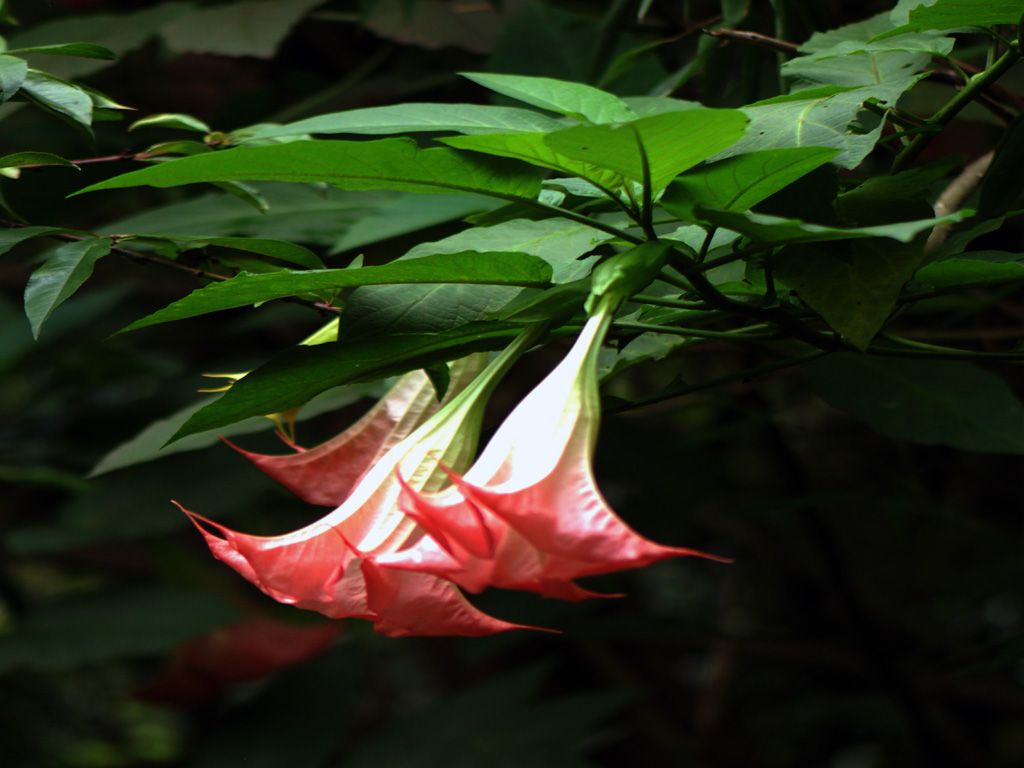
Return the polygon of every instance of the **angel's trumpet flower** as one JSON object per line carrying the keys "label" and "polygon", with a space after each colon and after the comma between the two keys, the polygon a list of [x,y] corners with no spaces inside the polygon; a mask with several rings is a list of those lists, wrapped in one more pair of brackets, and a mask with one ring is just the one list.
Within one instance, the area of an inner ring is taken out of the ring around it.
{"label": "angel's trumpet flower", "polygon": [[372,409],[354,424],[335,437],[311,449],[304,450],[295,446],[296,452],[284,455],[264,455],[243,450],[229,441],[225,441],[252,462],[267,475],[309,503],[334,507],[345,501],[362,475],[392,448],[404,439],[462,390],[481,372],[486,358],[482,355],[473,355],[451,364],[450,381],[444,400],[439,403],[433,386],[424,372],[414,371],[400,378]]}
{"label": "angel's trumpet flower", "polygon": [[489,616],[474,608],[451,582],[436,575],[392,568],[375,562],[377,558],[413,545],[425,535],[414,519],[401,512],[398,501],[406,489],[430,493],[449,482],[443,467],[466,468],[476,451],[483,411],[490,391],[514,359],[532,342],[533,332],[525,332],[443,408],[409,435],[377,458],[380,446],[373,447],[376,461],[358,478],[344,502],[324,518],[290,534],[262,537],[239,533],[188,511],[216,557],[224,561],[274,599],[336,618],[350,617],[371,619],[379,632],[390,635],[484,635],[520,627]]}
{"label": "angel's trumpet flower", "polygon": [[546,596],[577,600],[594,595],[575,584],[573,579],[644,566],[666,558],[687,555],[712,556],[690,549],[659,545],[635,532],[612,511],[597,488],[592,473],[592,458],[599,425],[600,409],[597,375],[598,354],[618,302],[612,299],[600,303],[567,356],[507,417],[465,475],[448,469],[454,485],[437,493],[406,485],[401,503],[429,534],[411,547],[375,558],[379,564],[442,576],[475,593],[488,586],[530,590]]}

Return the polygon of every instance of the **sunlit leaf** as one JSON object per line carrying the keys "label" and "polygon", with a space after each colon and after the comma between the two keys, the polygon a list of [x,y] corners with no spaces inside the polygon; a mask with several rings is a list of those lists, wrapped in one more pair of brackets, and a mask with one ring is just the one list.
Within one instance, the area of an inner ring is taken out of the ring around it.
{"label": "sunlit leaf", "polygon": [[145,185],[167,187],[200,182],[259,180],[301,182],[324,182],[346,189],[387,189],[422,192],[476,192],[508,198],[535,198],[540,190],[539,174],[528,167],[459,153],[447,148],[420,149],[411,139],[393,138],[374,141],[308,141],[257,147],[243,147],[177,159],[128,173],[91,186],[80,192]]}
{"label": "sunlit leaf", "polygon": [[462,73],[463,76],[495,92],[537,107],[597,124],[625,122],[636,119],[636,114],[616,96],[588,85],[550,78],[486,73]]}
{"label": "sunlit leaf", "polygon": [[732,157],[686,171],[668,186],[660,202],[666,209],[683,219],[692,220],[696,206],[722,210],[741,211],[748,209],[838,155],[838,149],[817,147],[792,147],[758,151]]}
{"label": "sunlit leaf", "polygon": [[129,132],[144,127],[157,127],[189,130],[204,133],[210,133],[211,129],[206,123],[190,115],[178,113],[164,113],[152,115],[135,121],[128,127]]}
{"label": "sunlit leaf", "polygon": [[244,141],[311,134],[366,134],[381,135],[427,131],[451,131],[464,134],[550,131],[565,127],[558,120],[530,110],[508,107],[467,104],[410,103],[352,110],[322,115],[283,125],[262,125],[249,129],[239,129],[231,134]]}
{"label": "sunlit leaf", "polygon": [[0,91],[3,101],[7,101],[21,88],[27,73],[27,63],[22,59],[12,56],[0,55]]}
{"label": "sunlit leaf", "polygon": [[986,0],[982,2],[975,0],[939,0],[930,5],[920,5],[910,10],[908,24],[879,35],[876,39],[883,39],[910,32],[918,32],[930,30],[950,30],[962,27],[984,27],[1000,24],[1016,24],[1021,19],[1022,11],[1021,4],[1016,0]]}
{"label": "sunlit leaf", "polygon": [[742,112],[733,110],[691,109],[664,113],[638,119],[621,126],[579,126],[544,135],[544,142],[559,154],[618,174],[637,182],[642,182],[644,153],[648,162],[653,192],[659,191],[678,174],[731,145],[741,138],[747,125],[747,118]]}

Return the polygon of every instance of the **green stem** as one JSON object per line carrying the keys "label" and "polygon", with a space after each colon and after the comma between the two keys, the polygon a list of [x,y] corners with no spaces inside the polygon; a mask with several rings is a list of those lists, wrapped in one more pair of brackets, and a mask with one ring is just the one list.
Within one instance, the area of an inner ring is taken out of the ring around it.
{"label": "green stem", "polygon": [[652,185],[649,158],[638,131],[632,129],[641,161],[642,177],[642,200],[640,208],[640,223],[643,231],[648,240],[657,240],[658,238],[653,226],[653,210]]}
{"label": "green stem", "polygon": [[[990,85],[994,83],[1020,59],[1020,53],[1015,42],[1012,42],[1005,53],[989,68],[967,80],[964,88],[929,119],[928,125],[945,126],[963,109],[985,91]],[[908,168],[931,141],[934,135],[928,133],[921,133],[896,157],[890,172],[894,174]]]}
{"label": "green stem", "polygon": [[696,257],[696,262],[701,265],[704,262],[718,227],[713,227],[707,231],[707,232]]}
{"label": "green stem", "polygon": [[782,331],[797,339],[823,350],[833,351],[844,348],[844,344],[834,337],[811,329],[781,308],[767,308],[751,306],[730,298],[718,291],[707,279],[703,273],[705,265],[698,265],[690,256],[677,249],[676,254],[677,268],[691,284],[695,293],[713,308],[758,321],[773,323]]}
{"label": "green stem", "polygon": [[696,264],[692,269],[693,272],[702,273],[712,270],[720,266],[744,259],[746,257],[763,251],[770,250],[774,246],[766,246],[763,244],[757,244],[736,250],[728,254]]}
{"label": "green stem", "polygon": [[674,326],[668,326],[623,320],[614,322],[613,326],[618,329],[662,333],[696,338],[723,339],[745,341],[755,341],[774,340],[775,336],[773,333],[762,334],[756,333],[752,335],[746,331],[769,328],[769,324],[761,324],[754,326],[749,326],[732,331],[715,331]]}
{"label": "green stem", "polygon": [[672,299],[644,294],[636,294],[631,297],[631,301],[650,305],[689,310],[702,311],[711,309],[705,302],[690,302],[676,299]]}
{"label": "green stem", "polygon": [[935,359],[995,359],[1007,361],[1024,361],[1024,352],[989,352],[958,349],[916,341],[886,333],[881,333],[880,337],[895,344],[899,344],[902,348],[883,347],[872,345],[866,350],[866,354],[895,357],[911,357]]}
{"label": "green stem", "polygon": [[645,242],[645,238],[632,235],[614,226],[575,212],[535,200],[526,199],[512,195],[491,194],[493,196],[508,200],[515,203],[524,204],[544,211],[553,216],[565,218],[605,232],[622,239],[627,242],[637,245]]}

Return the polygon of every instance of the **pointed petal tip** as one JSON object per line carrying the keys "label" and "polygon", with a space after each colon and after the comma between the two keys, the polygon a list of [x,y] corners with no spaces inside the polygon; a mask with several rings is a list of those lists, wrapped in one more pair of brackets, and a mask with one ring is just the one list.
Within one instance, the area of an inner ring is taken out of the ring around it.
{"label": "pointed petal tip", "polygon": [[210,536],[212,535],[201,523],[209,526],[221,533],[234,532],[222,525],[204,516],[187,509],[179,502],[172,499],[171,503],[178,507],[191,521],[204,536]]}
{"label": "pointed petal tip", "polygon": [[376,619],[374,623],[374,631],[390,638],[398,638],[418,636],[482,637],[517,630],[528,630],[541,632],[549,634],[563,634],[562,630],[502,621],[496,619],[484,626],[458,631],[447,630],[434,633],[420,629],[412,630],[403,626],[393,624],[386,620]]}
{"label": "pointed petal tip", "polygon": [[736,562],[735,558],[723,556],[698,550],[682,548],[676,548],[679,556],[694,556],[720,563],[727,564],[732,564]]}

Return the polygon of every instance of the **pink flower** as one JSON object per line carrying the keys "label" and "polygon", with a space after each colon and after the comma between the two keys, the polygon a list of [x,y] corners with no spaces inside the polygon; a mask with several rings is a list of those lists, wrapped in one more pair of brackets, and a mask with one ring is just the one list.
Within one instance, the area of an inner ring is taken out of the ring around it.
{"label": "pink flower", "polygon": [[461,477],[454,469],[448,472],[454,485],[438,492],[428,492],[406,483],[401,501],[404,510],[430,534],[409,547],[375,557],[378,564],[441,576],[475,593],[489,586],[535,591],[541,595],[574,601],[595,595],[574,584],[574,579],[648,565],[666,558],[689,555],[717,558],[691,549],[658,545],[635,532],[612,511],[597,488],[592,473],[592,458],[599,425],[600,409],[597,376],[597,356],[612,318],[614,302],[604,302],[585,326],[571,351],[553,372],[530,393],[504,421],[472,467]]}
{"label": "pink flower", "polygon": [[451,381],[443,402],[439,404],[433,385],[421,370],[402,376],[379,402],[357,422],[337,436],[308,451],[290,443],[296,452],[284,455],[266,455],[246,451],[226,440],[228,444],[255,464],[261,471],[309,503],[334,507],[343,503],[363,474],[391,448],[403,440],[458,393],[463,390],[482,369],[483,356],[475,355],[451,365]]}
{"label": "pink flower", "polygon": [[[322,519],[292,533],[267,537],[239,533],[182,508],[203,534],[212,553],[277,601],[320,612],[332,618],[352,617],[373,620],[376,630],[390,636],[419,635],[484,635],[521,627],[489,616],[474,608],[450,581],[436,575],[392,568],[375,562],[377,558],[415,544],[425,535],[414,519],[404,514],[397,503],[407,488],[431,493],[449,482],[441,466],[467,467],[476,451],[483,409],[494,384],[531,339],[525,333],[442,409],[405,438],[388,448],[391,439],[376,429],[374,438],[365,440],[364,452],[353,449],[360,444],[358,433],[349,441],[339,439],[359,468],[367,468],[349,486],[350,492],[339,506]],[[384,400],[405,402],[404,386],[401,382]],[[327,493],[336,493],[343,485],[332,481]],[[367,427],[361,421],[357,433]]]}

